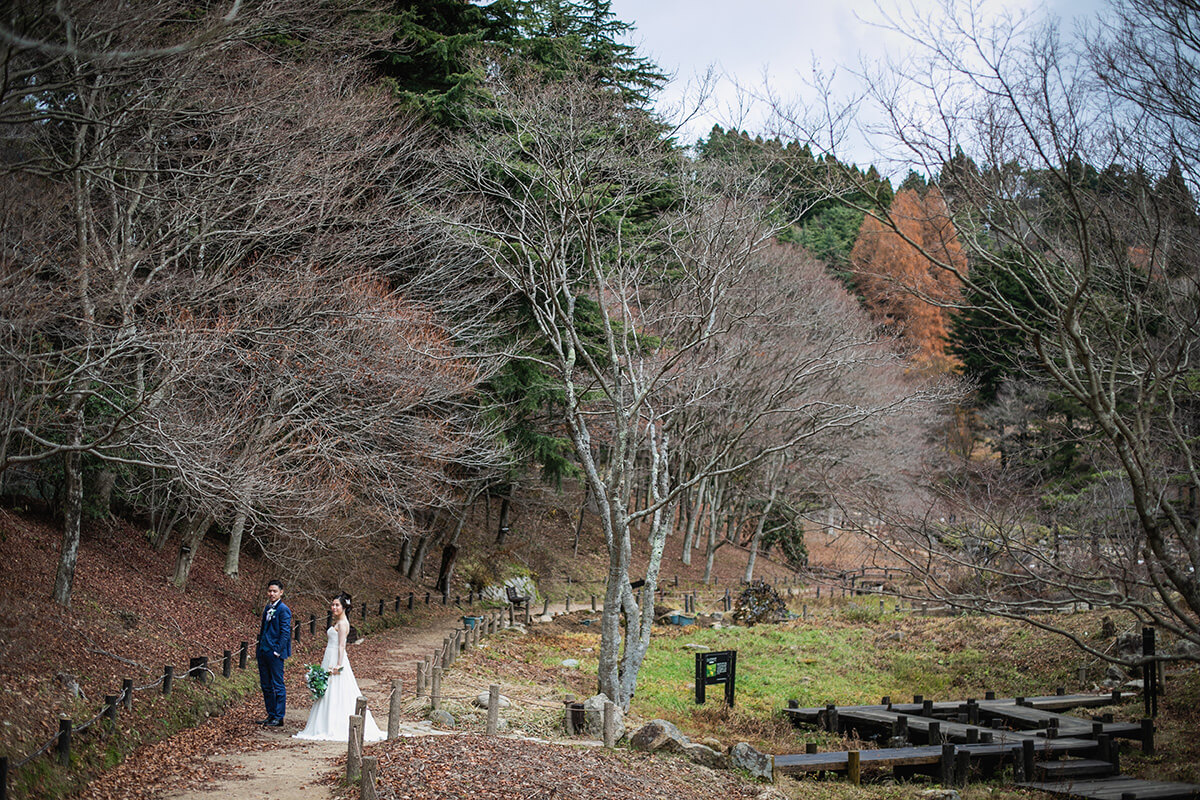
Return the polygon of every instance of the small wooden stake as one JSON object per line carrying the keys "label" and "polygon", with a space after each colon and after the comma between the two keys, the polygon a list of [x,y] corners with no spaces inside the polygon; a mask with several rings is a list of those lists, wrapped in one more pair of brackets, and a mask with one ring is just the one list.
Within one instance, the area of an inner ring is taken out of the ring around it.
{"label": "small wooden stake", "polygon": [[860,757],[860,753],[857,749],[847,752],[847,775],[848,779],[853,785],[861,785]]}

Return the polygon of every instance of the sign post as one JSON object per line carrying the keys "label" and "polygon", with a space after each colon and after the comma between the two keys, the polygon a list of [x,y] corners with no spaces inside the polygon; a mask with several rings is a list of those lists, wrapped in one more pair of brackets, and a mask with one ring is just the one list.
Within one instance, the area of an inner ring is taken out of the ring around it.
{"label": "sign post", "polygon": [[734,703],[736,672],[736,650],[696,653],[695,682],[696,704],[705,703],[706,685],[724,684],[726,705],[732,707]]}

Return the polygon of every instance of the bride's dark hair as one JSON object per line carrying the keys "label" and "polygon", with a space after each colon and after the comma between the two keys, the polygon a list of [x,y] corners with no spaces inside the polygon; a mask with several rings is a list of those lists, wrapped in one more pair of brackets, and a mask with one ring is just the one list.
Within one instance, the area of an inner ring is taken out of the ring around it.
{"label": "bride's dark hair", "polygon": [[341,605],[344,612],[348,614],[352,605],[351,596],[345,592],[341,592],[336,599]]}

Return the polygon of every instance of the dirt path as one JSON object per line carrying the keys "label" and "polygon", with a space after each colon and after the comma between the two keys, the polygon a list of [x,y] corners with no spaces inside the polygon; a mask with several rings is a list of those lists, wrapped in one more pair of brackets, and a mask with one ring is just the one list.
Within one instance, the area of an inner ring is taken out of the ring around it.
{"label": "dirt path", "polygon": [[[210,722],[227,728],[217,747],[197,756],[206,762],[191,769],[206,776],[202,784],[152,794],[162,800],[212,800],[213,796],[228,800],[325,800],[333,795],[330,787],[321,783],[322,776],[330,772],[333,762],[346,754],[346,743],[303,741],[291,737],[305,725],[312,700],[301,690],[298,678],[306,657],[295,657],[289,663],[289,702],[283,728],[264,728],[254,723],[263,713],[261,697],[256,694],[228,714],[226,720]],[[400,677],[406,696],[414,690],[417,662],[439,647],[460,621],[458,617],[448,617],[419,627],[398,627],[375,634],[349,650],[359,685],[379,726],[386,729],[388,701],[392,679]],[[427,722],[405,721],[400,728],[403,736],[438,734]]]}

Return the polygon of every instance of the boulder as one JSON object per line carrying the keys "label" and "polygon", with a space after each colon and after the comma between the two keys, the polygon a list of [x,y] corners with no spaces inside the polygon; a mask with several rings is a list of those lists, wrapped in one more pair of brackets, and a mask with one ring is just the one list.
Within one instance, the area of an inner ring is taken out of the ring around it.
{"label": "boulder", "polygon": [[1120,667],[1114,664],[1109,666],[1106,671],[1105,676],[1107,680],[1117,683],[1122,683],[1129,678],[1128,674],[1123,671]]}
{"label": "boulder", "polygon": [[774,760],[772,756],[762,753],[747,743],[740,742],[731,747],[729,755],[733,766],[748,772],[753,778],[774,782]]}
{"label": "boulder", "polygon": [[[603,716],[605,704],[609,701],[606,695],[600,693],[584,701],[584,732],[587,736],[598,739],[603,739]],[[625,728],[623,718],[623,712],[620,706],[615,706],[616,722],[616,739],[619,740],[625,736]]]}
{"label": "boulder", "polygon": [[755,796],[755,800],[789,800],[788,797],[779,790],[772,787],[768,787]]}
{"label": "boulder", "polygon": [[429,720],[435,727],[445,729],[452,729],[456,727],[456,720],[450,713],[442,709],[434,710],[429,713]]}
{"label": "boulder", "polygon": [[929,789],[920,793],[923,800],[961,800],[959,792],[952,789]]}
{"label": "boulder", "polygon": [[[484,708],[488,708],[489,696],[489,692],[481,692],[475,698],[474,703],[477,707]],[[508,708],[512,705],[508,698],[501,694],[498,699],[498,708]]]}
{"label": "boulder", "polygon": [[1184,658],[1200,661],[1200,644],[1187,639],[1180,638],[1176,641],[1175,650],[1175,654]]}
{"label": "boulder", "polygon": [[731,765],[730,755],[719,752],[703,744],[693,743],[683,746],[683,754],[696,764],[714,769],[728,770]]}
{"label": "boulder", "polygon": [[561,661],[561,665],[567,668],[574,669],[579,667],[580,663],[578,659],[569,658]]}
{"label": "boulder", "polygon": [[634,734],[630,743],[633,749],[651,752],[662,750],[666,752],[682,752],[684,747],[691,743],[687,736],[681,733],[675,725],[665,720],[655,719],[647,723]]}

